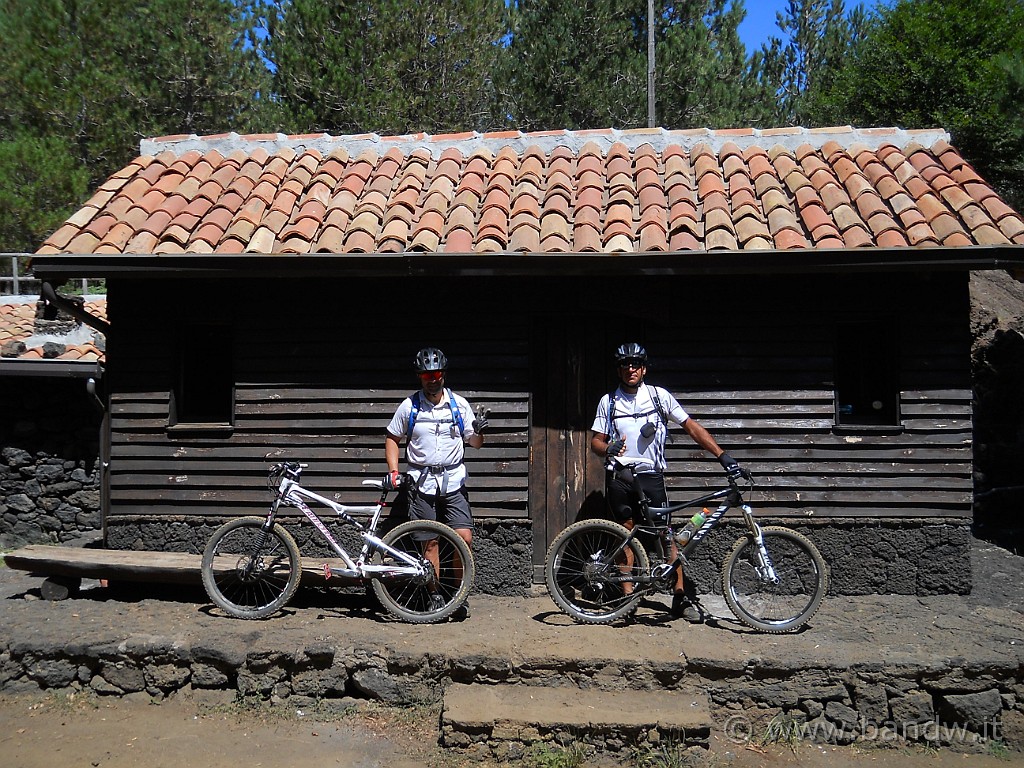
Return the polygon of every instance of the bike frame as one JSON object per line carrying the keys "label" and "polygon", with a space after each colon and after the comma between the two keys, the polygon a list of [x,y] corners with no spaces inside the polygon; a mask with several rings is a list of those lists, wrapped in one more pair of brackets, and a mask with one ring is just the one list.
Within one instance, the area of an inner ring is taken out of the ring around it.
{"label": "bike frame", "polygon": [[[614,577],[610,581],[634,583],[639,586],[647,586],[668,575],[676,566],[684,563],[686,555],[692,553],[709,532],[716,526],[730,509],[739,508],[746,526],[756,545],[760,561],[758,568],[761,578],[773,582],[779,581],[774,566],[764,544],[760,526],[756,521],[752,508],[745,502],[735,479],[730,478],[728,487],[679,503],[653,509],[665,511],[668,516],[667,523],[657,526],[635,525],[627,537],[611,556],[612,562],[621,555],[639,533],[656,534],[660,544],[661,535],[673,535],[672,515],[684,509],[702,507],[712,502],[722,500],[720,504],[709,514],[699,529],[695,530],[690,540],[682,547],[677,547],[677,555],[670,568],[663,573],[654,573],[659,566],[653,567],[651,573],[642,575],[638,578],[630,576]],[[651,508],[641,499],[645,514]]]}
{"label": "bike frame", "polygon": [[[371,578],[400,575],[422,577],[425,573],[423,562],[389,546],[375,534],[385,503],[387,494],[380,481],[364,480],[363,484],[381,489],[380,497],[376,505],[346,505],[329,499],[300,485],[296,476],[301,469],[285,469],[278,486],[277,494],[266,517],[264,529],[269,531],[275,523],[279,507],[282,503],[300,510],[325,540],[333,551],[345,564],[345,570],[334,570],[331,575],[352,578]],[[305,502],[306,498],[331,509],[348,524],[354,526],[363,540],[363,547],[355,561],[335,538],[315,511]],[[387,553],[406,565],[375,565],[367,561],[374,549]],[[370,514],[369,522],[365,526],[354,518],[353,514]]]}

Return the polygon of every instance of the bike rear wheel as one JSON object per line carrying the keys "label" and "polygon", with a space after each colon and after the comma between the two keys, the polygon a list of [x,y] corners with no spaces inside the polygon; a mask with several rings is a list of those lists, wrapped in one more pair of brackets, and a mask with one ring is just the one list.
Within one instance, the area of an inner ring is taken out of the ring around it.
{"label": "bike rear wheel", "polygon": [[783,527],[769,526],[761,529],[764,545],[775,571],[776,579],[769,579],[761,565],[760,553],[752,535],[747,535],[737,541],[723,565],[723,591],[727,604],[736,617],[752,628],[771,633],[781,633],[796,630],[810,620],[819,609],[828,587],[827,566],[814,544],[802,534]]}
{"label": "bike rear wheel", "polygon": [[[426,567],[423,578],[401,574],[381,576],[373,580],[372,585],[375,594],[387,611],[396,617],[411,623],[423,623],[438,622],[448,618],[466,601],[475,579],[475,564],[469,547],[459,534],[447,525],[431,520],[415,520],[398,525],[384,536],[383,540],[387,545],[416,559]],[[436,572],[424,555],[424,544],[436,539],[438,546],[438,568]],[[407,565],[388,553],[378,550],[373,557],[373,565]]]}
{"label": "bike rear wheel", "polygon": [[256,517],[243,517],[225,523],[214,532],[206,546],[202,559],[201,572],[203,585],[212,602],[233,617],[244,619],[257,619],[269,616],[284,606],[294,594],[299,584],[301,575],[301,563],[299,550],[293,538],[284,528],[276,524],[270,531],[264,532],[265,519]]}
{"label": "bike rear wheel", "polygon": [[620,570],[626,566],[614,562],[614,555],[629,536],[629,530],[609,520],[581,520],[558,533],[548,550],[545,563],[545,578],[548,591],[555,604],[565,613],[578,622],[596,624],[606,624],[633,614],[642,596],[636,588],[628,593],[624,590],[625,583],[632,582],[635,587],[638,580],[649,572],[649,563],[646,551],[637,539],[630,540],[628,547],[634,557],[631,570]]}

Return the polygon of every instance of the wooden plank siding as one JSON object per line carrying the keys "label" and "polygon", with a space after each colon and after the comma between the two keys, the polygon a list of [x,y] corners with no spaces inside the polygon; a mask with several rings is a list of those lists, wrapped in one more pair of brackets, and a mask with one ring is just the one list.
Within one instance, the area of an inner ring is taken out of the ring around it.
{"label": "wooden plank siding", "polygon": [[[528,514],[529,347],[518,326],[502,318],[481,319],[467,328],[449,309],[438,312],[438,328],[410,330],[404,315],[383,316],[373,289],[347,299],[342,312],[331,302],[285,302],[268,287],[253,283],[227,293],[215,285],[196,285],[189,305],[182,307],[175,296],[180,287],[172,282],[166,287],[145,283],[113,288],[119,298],[111,319],[119,322],[110,342],[110,515],[193,515],[223,517],[264,512],[271,498],[266,487],[267,469],[274,461],[293,460],[308,463],[302,482],[322,495],[354,504],[373,503],[377,494],[361,485],[363,479],[379,479],[385,472],[384,431],[399,403],[418,386],[412,363],[415,350],[430,343],[442,347],[450,357],[449,385],[475,405],[490,407],[490,428],[484,448],[466,450],[472,502],[477,517],[525,518]],[[224,324],[224,349],[234,357],[234,425],[230,432],[201,434],[168,430],[177,331],[194,323]],[[270,305],[287,306],[288,323],[265,310]]]}
{"label": "wooden plank siding", "polygon": [[[299,460],[309,464],[303,479],[320,494],[355,504],[372,503],[377,495],[361,486],[362,479],[378,479],[385,473],[384,430],[400,400],[409,394],[408,390],[345,391],[288,387],[287,392],[239,383],[236,389],[236,425],[226,445],[209,439],[167,436],[167,392],[112,396],[112,454],[111,489],[120,510],[130,508],[132,514],[158,514],[172,506],[185,505],[191,514],[233,515],[269,504],[266,486],[267,466],[278,460]],[[477,516],[526,516],[526,455],[528,396],[476,390],[463,392],[473,404],[490,406],[492,430],[484,449],[467,451],[467,469],[472,479],[472,499]]]}
{"label": "wooden plank siding", "polygon": [[[966,290],[960,278],[922,279],[916,276],[888,276],[883,280],[847,279],[846,289],[806,291],[803,282],[788,286],[768,281],[764,293],[775,300],[754,304],[755,313],[729,310],[709,320],[700,316],[684,325],[648,326],[648,346],[653,356],[648,379],[670,389],[691,415],[703,424],[726,450],[757,475],[756,506],[767,516],[807,518],[970,518],[972,506],[972,394],[969,367],[969,329]],[[835,393],[835,330],[838,323],[880,316],[890,318],[897,347],[900,429],[837,429]],[[694,496],[722,480],[717,462],[708,461],[681,430],[673,429],[674,439],[667,448],[669,497],[675,501]],[[750,294],[741,290],[737,298],[749,299]]]}
{"label": "wooden plank siding", "polygon": [[[358,483],[384,473],[384,430],[399,402],[417,385],[411,367],[414,351],[427,344],[440,346],[451,359],[449,384],[474,404],[491,406],[491,428],[483,450],[467,450],[470,495],[477,517],[528,519],[533,525],[535,562],[540,562],[550,539],[585,508],[603,505],[601,461],[589,452],[590,429],[599,397],[616,383],[611,351],[624,340],[641,340],[652,354],[648,380],[669,389],[727,450],[759,477],[755,503],[767,516],[871,519],[970,518],[972,487],[972,441],[967,280],[965,275],[893,275],[720,278],[548,279],[465,278],[432,280],[433,300],[424,302],[419,280],[308,287],[295,281],[231,284],[111,280],[108,389],[110,430],[109,515],[231,515],[262,512],[270,499],[265,487],[267,464],[284,459],[305,461],[310,488],[362,504],[373,498]],[[877,317],[890,318],[899,354],[900,428],[889,430],[836,429],[835,352],[837,323]],[[196,322],[223,324],[236,382],[234,427],[230,434],[198,436],[167,431],[177,333]],[[721,482],[721,468],[676,428],[668,449],[670,498],[678,500]]]}

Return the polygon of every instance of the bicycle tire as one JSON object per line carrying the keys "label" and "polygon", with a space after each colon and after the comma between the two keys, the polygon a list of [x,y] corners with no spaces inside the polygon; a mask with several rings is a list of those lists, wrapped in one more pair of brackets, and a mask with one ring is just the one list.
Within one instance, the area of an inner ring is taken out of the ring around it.
{"label": "bicycle tire", "polygon": [[[262,538],[264,518],[242,517],[230,521],[221,526],[213,533],[204,550],[201,568],[202,581],[207,594],[214,604],[232,617],[243,619],[260,619],[271,615],[287,604],[297,590],[301,576],[301,561],[298,547],[293,538],[284,528],[277,524]],[[255,550],[261,539],[264,543]]]}
{"label": "bicycle tire", "polygon": [[[579,623],[606,624],[633,615],[639,604],[642,595],[637,589],[626,595],[621,581],[604,581],[601,577],[606,574],[617,579],[624,574],[614,562],[604,562],[601,554],[616,550],[629,535],[629,530],[613,521],[595,519],[581,521],[569,526],[556,536],[548,550],[545,561],[545,581],[549,594],[559,609]],[[635,578],[649,573],[649,561],[646,551],[636,538],[630,542],[634,560],[631,573]]]}
{"label": "bicycle tire", "polygon": [[[378,577],[372,581],[373,592],[387,611],[397,618],[412,623],[433,623],[447,619],[461,607],[466,600],[475,580],[475,563],[469,546],[456,531],[444,524],[429,520],[415,520],[398,525],[384,536],[383,540],[388,546],[416,557],[429,565],[422,554],[422,542],[436,537],[439,547],[439,573],[434,575],[432,566],[428,572],[428,579],[418,579],[402,575]],[[391,557],[385,552],[377,550],[372,558],[375,565],[386,564]],[[439,593],[443,599],[443,606],[436,609],[432,607],[432,597]],[[455,564],[455,554],[461,561],[461,569]]]}
{"label": "bicycle tire", "polygon": [[751,628],[770,633],[783,633],[793,631],[805,625],[818,611],[828,588],[828,571],[826,563],[813,543],[802,534],[781,526],[768,526],[761,529],[765,547],[772,561],[778,579],[775,583],[762,578],[757,572],[758,552],[753,537],[748,534],[738,540],[724,563],[722,572],[724,597],[730,609],[738,619]]}

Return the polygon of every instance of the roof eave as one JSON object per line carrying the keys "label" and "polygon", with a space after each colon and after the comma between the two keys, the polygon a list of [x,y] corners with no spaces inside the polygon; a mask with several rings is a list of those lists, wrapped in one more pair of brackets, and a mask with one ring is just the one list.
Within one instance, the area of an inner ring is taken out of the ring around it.
{"label": "roof eave", "polygon": [[89,378],[100,379],[103,374],[103,365],[96,361],[78,361],[6,358],[0,360],[0,377],[11,376],[57,377],[64,378]]}
{"label": "roof eave", "polygon": [[389,277],[444,273],[450,276],[557,276],[660,275],[799,274],[890,271],[1024,269],[1024,245],[995,245],[989,246],[834,249],[819,249],[605,253],[498,252],[476,253],[446,253],[424,252],[345,254],[37,254],[32,257],[32,270],[39,279],[56,282],[76,278],[206,278],[342,276],[347,277]]}

